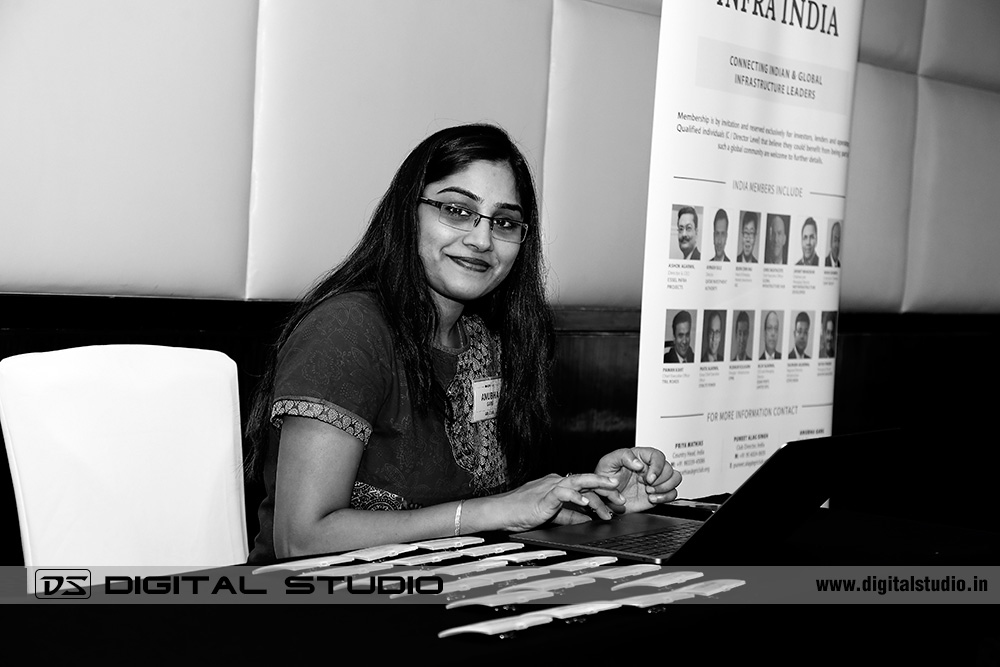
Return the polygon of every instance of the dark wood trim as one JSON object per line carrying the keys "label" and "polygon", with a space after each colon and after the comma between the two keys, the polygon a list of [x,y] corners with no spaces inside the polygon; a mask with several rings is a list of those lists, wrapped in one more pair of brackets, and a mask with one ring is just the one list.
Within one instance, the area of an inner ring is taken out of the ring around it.
{"label": "dark wood trim", "polygon": [[208,299],[121,296],[49,295],[8,294],[0,296],[0,329],[11,329],[138,330],[144,331],[186,329],[201,331],[221,330],[234,331],[267,328],[277,325],[291,312],[294,301],[247,301]]}
{"label": "dark wood trim", "polygon": [[988,334],[1000,332],[1000,313],[905,313],[901,314],[885,313],[841,312],[838,321],[838,330],[840,334],[879,334],[900,335],[917,334],[921,335],[954,334],[958,332],[969,334]]}
{"label": "dark wood trim", "polygon": [[638,333],[640,328],[640,308],[607,308],[585,307],[568,307],[560,306],[553,309],[554,317],[554,324],[557,331],[563,331],[580,333],[591,332],[609,333],[616,332]]}

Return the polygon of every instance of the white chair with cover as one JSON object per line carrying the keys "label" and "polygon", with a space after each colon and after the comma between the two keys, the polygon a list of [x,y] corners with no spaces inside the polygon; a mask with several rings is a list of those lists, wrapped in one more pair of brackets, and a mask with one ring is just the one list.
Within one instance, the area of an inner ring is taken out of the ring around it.
{"label": "white chair with cover", "polygon": [[0,417],[18,511],[23,554],[31,591],[34,568],[113,566],[168,574],[245,562],[248,552],[242,469],[238,384],[235,362],[218,351],[147,345],[99,345],[13,356],[0,361]]}

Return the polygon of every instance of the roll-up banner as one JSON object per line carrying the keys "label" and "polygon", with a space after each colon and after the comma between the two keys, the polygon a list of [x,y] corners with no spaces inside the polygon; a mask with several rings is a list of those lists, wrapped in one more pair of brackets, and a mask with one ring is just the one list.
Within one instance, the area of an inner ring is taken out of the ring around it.
{"label": "roll-up banner", "polygon": [[853,221],[844,220],[850,124],[862,9],[862,0],[663,0],[660,31],[645,243],[636,444],[660,448],[685,477],[681,495],[690,498],[732,491],[784,442],[831,434],[840,278],[844,269],[840,249]]}

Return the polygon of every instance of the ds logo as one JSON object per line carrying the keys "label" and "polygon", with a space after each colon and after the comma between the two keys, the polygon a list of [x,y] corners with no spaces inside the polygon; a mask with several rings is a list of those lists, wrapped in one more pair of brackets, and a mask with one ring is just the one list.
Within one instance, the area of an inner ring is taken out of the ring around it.
{"label": "ds logo", "polygon": [[91,597],[91,574],[89,570],[83,569],[60,570],[50,569],[40,569],[35,571],[35,597],[41,599],[86,599]]}

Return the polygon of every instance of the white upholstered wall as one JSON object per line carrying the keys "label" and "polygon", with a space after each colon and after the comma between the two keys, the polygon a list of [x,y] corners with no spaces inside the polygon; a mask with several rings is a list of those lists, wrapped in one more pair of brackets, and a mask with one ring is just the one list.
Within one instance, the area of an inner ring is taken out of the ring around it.
{"label": "white upholstered wall", "polygon": [[570,305],[636,306],[640,304],[653,104],[659,25],[659,2],[596,3],[577,0],[555,0],[544,167],[543,220],[546,230],[550,293],[555,302]]}
{"label": "white upholstered wall", "polygon": [[246,293],[249,298],[291,298],[345,256],[360,236],[376,202],[409,150],[431,132],[459,123],[489,121],[501,124],[518,140],[539,177],[544,138],[552,3],[535,0],[421,0],[360,0],[345,2],[322,0],[260,0],[253,180]]}
{"label": "white upholstered wall", "polygon": [[[315,277],[349,252],[394,168],[419,139],[448,124],[485,120],[506,126],[524,147],[541,187],[551,295],[561,305],[638,306],[660,2],[656,0],[169,0],[0,0],[0,292],[111,294],[248,299],[294,299]],[[1000,311],[1000,226],[994,222],[1000,170],[1000,3],[992,0],[867,0],[862,27],[845,219],[842,311]]]}
{"label": "white upholstered wall", "polygon": [[893,312],[997,312],[1000,308],[1000,226],[997,222],[997,199],[1000,192],[1000,39],[1000,3],[990,0],[866,0],[863,20],[854,113],[845,223],[842,310]]}
{"label": "white upholstered wall", "polygon": [[141,2],[125,0],[0,0],[0,292],[172,295],[195,297],[242,297],[244,293],[252,137],[257,3],[240,0]]}

